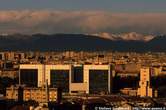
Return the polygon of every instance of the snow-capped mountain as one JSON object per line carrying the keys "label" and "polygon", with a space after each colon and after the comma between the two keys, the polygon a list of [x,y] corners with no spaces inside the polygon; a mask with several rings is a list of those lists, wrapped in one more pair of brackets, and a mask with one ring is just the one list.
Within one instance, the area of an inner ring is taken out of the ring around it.
{"label": "snow-capped mountain", "polygon": [[109,39],[115,41],[119,40],[132,41],[145,41],[146,42],[151,40],[156,36],[150,35],[145,35],[134,32],[121,34],[114,34],[103,32],[104,33],[95,34],[91,34],[102,38]]}

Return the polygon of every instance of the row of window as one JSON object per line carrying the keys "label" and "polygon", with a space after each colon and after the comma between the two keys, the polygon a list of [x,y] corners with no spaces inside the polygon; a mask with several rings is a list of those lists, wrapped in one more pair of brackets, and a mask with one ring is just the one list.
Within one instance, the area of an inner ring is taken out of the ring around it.
{"label": "row of window", "polygon": [[[100,92],[104,90],[104,91],[108,90],[108,70],[89,70],[90,75],[89,76],[89,80],[90,92]],[[62,88],[62,92],[69,92],[69,70],[51,70],[50,73],[50,81],[51,85],[49,86],[57,88]],[[29,86],[33,86],[37,87],[38,75],[38,70],[36,69],[21,69],[20,72],[21,83]],[[71,78],[72,83],[82,83],[83,81],[83,68],[81,67],[75,67],[73,71],[72,78],[72,80]]]}

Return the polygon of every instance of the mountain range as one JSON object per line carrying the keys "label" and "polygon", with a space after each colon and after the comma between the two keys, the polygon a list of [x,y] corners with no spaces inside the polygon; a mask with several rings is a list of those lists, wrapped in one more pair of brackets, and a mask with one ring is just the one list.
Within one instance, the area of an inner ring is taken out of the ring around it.
{"label": "mountain range", "polygon": [[53,34],[49,35],[45,34],[35,34],[31,35],[15,34],[8,35],[6,34],[1,34],[0,37],[0,51],[63,51],[67,50],[82,51],[104,51],[108,50],[113,51],[120,51],[127,52],[125,51],[142,52],[146,52],[150,51],[155,52],[166,52],[166,44],[165,46],[166,40],[166,36],[164,35],[157,36],[147,35],[143,35],[135,33],[124,34],[120,34],[116,35],[116,34],[101,33],[99,34],[90,34],[92,35],[86,34]]}

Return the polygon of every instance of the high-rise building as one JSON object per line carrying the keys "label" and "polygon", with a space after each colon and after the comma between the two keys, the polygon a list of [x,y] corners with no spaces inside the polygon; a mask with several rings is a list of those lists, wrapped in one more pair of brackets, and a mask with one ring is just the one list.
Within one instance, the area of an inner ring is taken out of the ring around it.
{"label": "high-rise building", "polygon": [[151,75],[150,68],[141,68],[140,73],[140,78],[139,85],[140,87],[138,89],[138,95],[141,97],[152,97],[153,95],[152,88],[150,87],[150,83]]}

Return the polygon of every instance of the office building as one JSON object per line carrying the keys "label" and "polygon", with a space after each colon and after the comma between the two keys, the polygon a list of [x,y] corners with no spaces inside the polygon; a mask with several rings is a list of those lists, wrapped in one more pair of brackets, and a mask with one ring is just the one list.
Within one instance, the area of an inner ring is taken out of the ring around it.
{"label": "office building", "polygon": [[43,84],[45,84],[45,81],[48,80],[48,84],[50,87],[57,88],[61,88],[63,93],[77,93],[75,94],[82,93],[80,94],[85,93],[90,94],[111,93],[112,75],[112,70],[110,65],[39,65],[34,64],[32,65],[20,65],[20,83],[23,84],[30,85],[28,86],[42,87]]}

